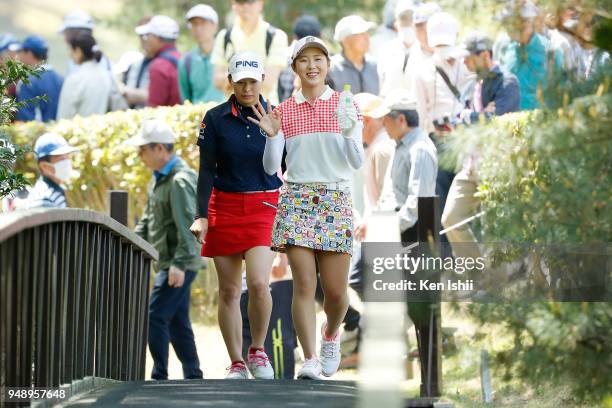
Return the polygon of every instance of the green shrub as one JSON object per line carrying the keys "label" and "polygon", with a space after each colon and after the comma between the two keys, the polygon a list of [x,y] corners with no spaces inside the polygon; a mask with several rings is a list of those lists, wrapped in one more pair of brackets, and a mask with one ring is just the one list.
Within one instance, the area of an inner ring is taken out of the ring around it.
{"label": "green shrub", "polygon": [[[483,242],[530,244],[528,252],[549,267],[549,277],[559,276],[566,270],[579,268],[557,248],[553,253],[546,245],[603,245],[609,255],[609,244],[612,240],[612,184],[610,180],[612,149],[611,119],[612,96],[607,81],[599,86],[596,94],[561,102],[558,109],[511,114],[453,133],[451,153],[446,158],[446,164],[461,163],[464,156],[474,148],[478,150],[480,184],[478,190],[484,215],[481,222]],[[513,346],[496,353],[495,360],[504,370],[507,378],[516,377],[534,384],[568,382],[575,398],[597,403],[609,399],[612,386],[612,307],[609,303],[583,303],[536,302],[532,303],[474,304],[469,309],[487,332],[487,324],[501,324],[513,338]],[[523,260],[526,254],[523,250],[505,252],[504,260]],[[536,262],[526,276],[532,285],[536,281],[535,272],[541,262]],[[581,264],[582,280],[592,268]],[[552,279],[548,284],[553,289],[556,280]]]}
{"label": "green shrub", "polygon": [[[130,222],[140,215],[146,203],[147,185],[151,178],[151,171],[144,166],[138,157],[136,148],[121,144],[137,132],[143,119],[151,117],[163,118],[174,130],[176,137],[175,152],[197,171],[199,167],[199,151],[196,142],[199,125],[207,109],[215,105],[186,105],[117,112],[83,118],[79,117],[69,120],[61,120],[47,125],[33,122],[17,124],[3,129],[15,143],[32,146],[37,138],[46,131],[53,131],[63,136],[72,144],[80,148],[80,152],[74,155],[73,164],[78,176],[73,179],[67,191],[68,204],[72,207],[85,208],[103,212],[107,212],[107,190],[112,189],[128,190],[130,199]],[[25,160],[18,163],[18,170],[23,172],[29,181],[33,181],[37,176],[37,167],[35,157],[30,152]]]}

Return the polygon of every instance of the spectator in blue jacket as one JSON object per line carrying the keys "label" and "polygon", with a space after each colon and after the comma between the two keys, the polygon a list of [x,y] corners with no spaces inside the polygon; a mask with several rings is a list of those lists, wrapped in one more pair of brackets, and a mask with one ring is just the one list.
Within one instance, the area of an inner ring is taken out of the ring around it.
{"label": "spectator in blue jacket", "polygon": [[554,50],[547,38],[535,32],[535,19],[538,15],[538,8],[528,0],[520,9],[520,20],[519,29],[509,32],[510,41],[503,49],[500,59],[501,65],[517,77],[520,89],[520,110],[527,110],[540,108],[541,104],[537,97],[538,89],[546,86],[547,78],[553,70],[562,67],[563,53],[558,50]]}
{"label": "spectator in blue jacket", "polygon": [[502,115],[506,113],[518,111],[520,104],[520,95],[519,84],[516,76],[501,67],[494,61],[492,52],[493,42],[484,32],[474,31],[467,35],[463,44],[464,62],[469,71],[476,73],[477,77],[473,95],[469,98],[471,107],[462,112],[461,117],[467,123],[477,121],[481,113],[486,118],[496,115]]}
{"label": "spectator in blue jacket", "polygon": [[48,122],[56,119],[60,91],[63,83],[63,78],[58,74],[48,65],[44,64],[48,54],[48,46],[44,39],[38,36],[34,35],[26,38],[20,46],[18,53],[19,60],[25,64],[31,66],[42,65],[43,70],[39,77],[33,75],[28,78],[28,83],[20,81],[17,86],[17,102],[23,102],[38,97],[46,97],[46,100],[31,101],[17,111],[16,118],[19,121],[30,121],[35,120],[41,122]]}

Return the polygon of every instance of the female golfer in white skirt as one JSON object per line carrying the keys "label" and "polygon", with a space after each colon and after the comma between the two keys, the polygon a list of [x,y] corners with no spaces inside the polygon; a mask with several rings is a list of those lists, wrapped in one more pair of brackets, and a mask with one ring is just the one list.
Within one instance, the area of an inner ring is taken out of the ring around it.
{"label": "female golfer in white skirt", "polygon": [[[348,308],[348,276],[353,236],[353,221],[350,182],[353,171],[362,165],[364,153],[362,143],[362,119],[351,97],[341,100],[341,96],[324,83],[330,64],[328,48],[320,39],[309,36],[296,43],[292,57],[292,68],[301,80],[302,88],[292,97],[283,102],[273,112],[269,107],[266,111],[260,104],[253,107],[257,119],[251,118],[268,136],[263,157],[264,169],[269,174],[274,174],[280,167],[284,147],[286,151],[286,164],[285,183],[281,190],[272,235],[272,250],[287,253],[293,276],[294,285],[292,311],[294,323],[305,357],[304,365],[298,372],[298,378],[316,379],[322,374],[329,377],[337,371],[340,360],[339,328]],[[315,257],[318,263],[324,298],[324,309],[327,318],[321,329],[322,341],[318,358],[315,349],[316,335],[315,304],[316,276]]]}

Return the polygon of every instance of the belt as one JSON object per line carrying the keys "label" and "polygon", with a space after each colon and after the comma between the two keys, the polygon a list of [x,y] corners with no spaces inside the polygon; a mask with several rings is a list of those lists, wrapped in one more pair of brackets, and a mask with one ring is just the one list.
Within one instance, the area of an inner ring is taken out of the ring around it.
{"label": "belt", "polygon": [[331,190],[346,190],[352,188],[352,183],[349,181],[339,181],[337,182],[317,182],[297,183],[287,182],[288,185],[296,185],[317,186],[324,186]]}
{"label": "belt", "polygon": [[245,194],[249,194],[262,193],[266,193],[277,192],[280,190],[278,189],[274,189],[272,190],[253,191],[249,191],[243,193]]}

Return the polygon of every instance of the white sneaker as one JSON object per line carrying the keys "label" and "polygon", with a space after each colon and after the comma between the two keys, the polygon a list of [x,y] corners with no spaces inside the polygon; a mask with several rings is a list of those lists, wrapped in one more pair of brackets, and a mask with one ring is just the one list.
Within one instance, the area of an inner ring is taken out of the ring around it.
{"label": "white sneaker", "polygon": [[274,371],[272,366],[266,353],[262,350],[258,350],[254,353],[249,355],[246,364],[252,376],[256,379],[274,379]]}
{"label": "white sneaker", "polygon": [[244,363],[242,362],[236,362],[231,365],[231,366],[227,368],[228,372],[228,373],[225,378],[226,379],[248,379],[249,377],[248,371]]}
{"label": "white sneaker", "polygon": [[322,371],[322,367],[320,361],[315,357],[305,360],[303,365],[298,372],[297,377],[299,379],[313,379],[311,380],[319,379]]}
{"label": "white sneaker", "polygon": [[340,338],[339,333],[335,335],[334,339],[330,340],[325,340],[325,331],[326,323],[323,323],[321,330],[322,335],[321,342],[320,355],[322,370],[322,374],[327,377],[333,375],[338,369],[341,359]]}

